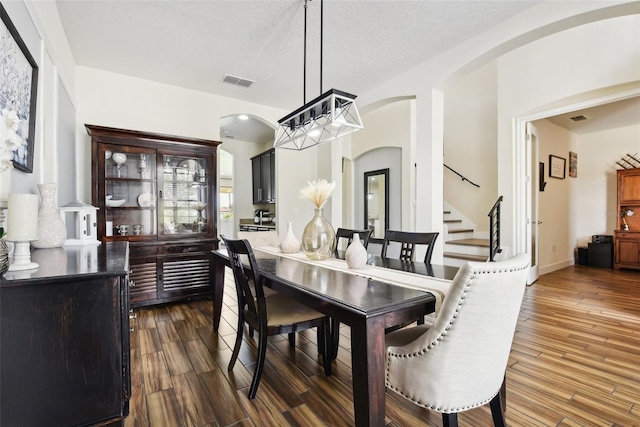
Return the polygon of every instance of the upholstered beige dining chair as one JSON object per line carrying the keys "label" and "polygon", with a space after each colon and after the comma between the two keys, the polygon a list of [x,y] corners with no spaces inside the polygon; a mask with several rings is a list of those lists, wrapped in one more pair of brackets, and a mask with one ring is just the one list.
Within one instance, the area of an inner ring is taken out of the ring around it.
{"label": "upholstered beige dining chair", "polygon": [[465,263],[456,274],[434,323],[399,330],[386,335],[387,354],[386,375],[386,384],[388,388],[422,407],[442,413],[444,426],[457,426],[457,413],[490,403],[494,424],[498,426],[505,426],[500,390],[505,380],[505,373],[528,274],[529,260],[528,255],[520,254],[506,261],[485,263],[475,262]]}

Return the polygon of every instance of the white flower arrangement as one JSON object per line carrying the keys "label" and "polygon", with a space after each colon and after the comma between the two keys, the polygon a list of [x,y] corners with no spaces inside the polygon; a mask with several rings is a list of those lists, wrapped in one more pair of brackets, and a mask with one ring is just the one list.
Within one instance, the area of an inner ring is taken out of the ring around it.
{"label": "white flower arrangement", "polygon": [[335,182],[330,183],[324,179],[322,179],[315,181],[309,181],[306,187],[300,190],[300,198],[311,200],[318,209],[322,208],[326,202],[330,197],[336,186]]}
{"label": "white flower arrangement", "polygon": [[12,168],[13,168],[13,153],[21,146],[25,144],[25,142],[17,132],[21,121],[18,117],[16,112],[5,109],[2,109],[2,115],[0,119],[0,173]]}

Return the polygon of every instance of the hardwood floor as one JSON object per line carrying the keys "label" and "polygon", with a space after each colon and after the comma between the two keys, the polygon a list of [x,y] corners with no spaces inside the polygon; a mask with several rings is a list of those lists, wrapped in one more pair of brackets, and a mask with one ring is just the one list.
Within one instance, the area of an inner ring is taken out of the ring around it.
{"label": "hardwood floor", "polygon": [[[325,377],[317,351],[314,330],[299,333],[296,350],[290,350],[285,336],[271,337],[265,369],[256,399],[249,401],[246,395],[253,371],[256,343],[247,336],[234,370],[228,373],[227,366],[235,337],[236,311],[235,290],[231,282],[227,282],[220,333],[214,334],[211,324],[212,305],[209,300],[138,309],[131,337],[132,389],[131,410],[125,426],[348,426],[353,424],[349,327],[342,325],[340,349],[331,377]],[[507,372],[507,423],[511,426],[640,426],[640,271],[618,271],[580,266],[574,266],[542,276],[526,290]],[[388,426],[442,426],[440,414],[420,408],[387,391],[386,417]],[[460,426],[492,426],[488,406],[461,413]]]}

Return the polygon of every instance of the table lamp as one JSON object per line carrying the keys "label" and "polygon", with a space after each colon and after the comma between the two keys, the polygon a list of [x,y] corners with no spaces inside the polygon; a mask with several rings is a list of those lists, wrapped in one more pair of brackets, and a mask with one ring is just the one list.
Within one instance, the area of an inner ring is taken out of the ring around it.
{"label": "table lamp", "polygon": [[16,271],[34,269],[40,265],[31,261],[30,242],[38,239],[37,232],[39,197],[35,194],[19,193],[10,193],[8,203],[8,213],[7,240],[15,243],[13,259],[8,271]]}
{"label": "table lamp", "polygon": [[624,231],[628,231],[631,229],[630,228],[626,221],[626,216],[633,216],[635,212],[631,209],[627,209],[622,213],[623,225],[623,229]]}

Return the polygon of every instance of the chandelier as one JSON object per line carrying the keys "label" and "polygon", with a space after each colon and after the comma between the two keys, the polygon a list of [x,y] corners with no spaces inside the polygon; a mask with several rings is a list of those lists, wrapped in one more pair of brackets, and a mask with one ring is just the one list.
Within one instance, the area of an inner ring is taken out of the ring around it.
{"label": "chandelier", "polygon": [[323,0],[321,0],[320,43],[320,96],[307,103],[306,98],[306,44],[307,22],[307,4],[309,0],[304,0],[304,58],[303,99],[304,105],[278,121],[280,126],[273,147],[297,150],[302,150],[349,134],[364,128],[355,101],[356,96],[333,88],[322,94],[322,64]]}

